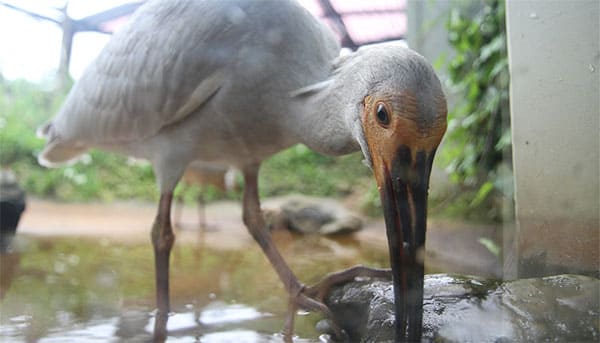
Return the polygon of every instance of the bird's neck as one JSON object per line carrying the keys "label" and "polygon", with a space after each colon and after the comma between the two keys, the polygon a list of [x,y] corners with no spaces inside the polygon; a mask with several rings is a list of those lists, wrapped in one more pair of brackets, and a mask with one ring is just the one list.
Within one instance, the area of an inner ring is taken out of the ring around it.
{"label": "bird's neck", "polygon": [[357,140],[355,131],[358,118],[352,117],[356,111],[350,112],[340,96],[335,84],[323,84],[314,89],[306,89],[303,94],[297,96],[297,113],[294,117],[295,121],[292,129],[301,142],[319,153],[336,156],[350,153],[359,150],[360,146]]}

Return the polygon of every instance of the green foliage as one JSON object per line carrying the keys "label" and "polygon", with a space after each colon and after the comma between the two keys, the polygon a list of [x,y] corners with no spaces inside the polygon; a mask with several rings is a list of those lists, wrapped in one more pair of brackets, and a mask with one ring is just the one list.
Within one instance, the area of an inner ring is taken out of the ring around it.
{"label": "green foliage", "polygon": [[35,133],[37,128],[53,116],[64,99],[64,94],[45,90],[41,87],[21,80],[11,81],[0,80],[1,93],[0,98],[0,163],[3,167],[8,166],[15,171],[24,187],[30,194],[45,197],[54,197],[61,200],[86,200],[97,199],[110,200],[116,198],[156,198],[152,168],[147,164],[132,163],[122,156],[96,151],[84,156],[81,162],[70,166],[54,169],[48,169],[38,165],[36,157],[44,146],[44,140],[37,138]]}
{"label": "green foliage", "polygon": [[0,127],[1,131],[0,140],[0,146],[2,154],[0,156],[0,163],[3,165],[11,164],[19,160],[34,160],[35,156],[31,153],[41,147],[39,140],[33,134],[23,135],[24,132],[31,130],[35,133],[35,129],[44,119],[43,113],[39,109],[47,109],[43,112],[52,111],[58,107],[62,97],[55,97],[24,81],[20,81],[8,82],[0,79],[0,88],[1,92],[0,103]]}
{"label": "green foliage", "polygon": [[362,155],[358,153],[335,158],[318,154],[303,145],[297,145],[291,148],[281,152],[265,162],[261,171],[260,179],[263,195],[281,195],[298,192],[308,195],[323,196],[342,196],[350,194],[358,180],[362,177],[367,177],[371,176],[371,171],[361,163]]}
{"label": "green foliage", "polygon": [[492,219],[502,219],[501,206],[497,205],[497,198],[503,196],[512,197],[512,184],[504,179],[512,175],[506,170],[511,168],[503,164],[510,163],[511,146],[509,104],[509,78],[505,26],[505,5],[503,0],[487,0],[481,3],[470,3],[466,6],[451,9],[447,25],[450,43],[456,54],[448,63],[448,72],[453,93],[457,94],[457,103],[449,114],[447,142],[444,148],[443,160],[448,167],[452,181],[460,185],[459,197],[471,197],[471,201],[455,201],[454,204],[464,204],[467,214],[478,213]]}

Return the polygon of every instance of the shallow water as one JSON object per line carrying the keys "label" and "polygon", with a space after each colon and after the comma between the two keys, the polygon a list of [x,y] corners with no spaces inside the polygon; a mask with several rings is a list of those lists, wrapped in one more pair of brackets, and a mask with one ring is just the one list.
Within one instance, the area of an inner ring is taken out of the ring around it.
{"label": "shallow water", "polygon": [[[0,280],[2,299],[0,305],[0,342],[145,342],[150,340],[153,326],[154,296],[154,267],[151,243],[125,243],[99,238],[45,238],[22,236],[16,240],[15,253],[1,256],[2,272]],[[168,322],[169,342],[279,342],[288,298],[273,270],[256,244],[249,244],[248,248],[236,250],[216,250],[204,245],[200,242],[178,242],[173,250],[171,264],[171,305],[173,313]],[[276,243],[293,269],[304,283],[311,285],[327,273],[357,264],[383,267],[387,265],[387,252],[363,245],[349,238],[332,239],[316,236],[297,236],[283,233],[275,235]],[[298,315],[295,327],[298,342],[319,342],[319,334],[315,329],[315,323],[323,317],[319,313]]]}

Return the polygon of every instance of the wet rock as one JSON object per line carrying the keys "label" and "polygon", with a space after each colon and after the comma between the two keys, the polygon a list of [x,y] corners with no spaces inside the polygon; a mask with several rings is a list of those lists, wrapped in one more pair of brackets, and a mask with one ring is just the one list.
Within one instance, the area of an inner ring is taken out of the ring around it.
{"label": "wet rock", "polygon": [[[540,342],[544,341],[571,342],[596,342],[600,339],[599,316],[600,280],[585,276],[565,275],[501,282],[471,277],[438,274],[425,277],[423,333],[424,341],[441,342]],[[333,289],[325,301],[348,334],[351,342],[391,342],[393,338],[393,294],[391,281],[353,281]]]}
{"label": "wet rock", "polygon": [[0,174],[0,253],[4,253],[9,251],[13,237],[15,236],[17,228],[21,215],[25,209],[25,193],[18,183],[16,177],[12,171],[7,169],[1,169]]}
{"label": "wet rock", "polygon": [[330,199],[308,197],[302,196],[292,196],[270,201],[264,207],[269,208],[267,215],[268,220],[273,228],[286,228],[300,233],[309,234],[321,234],[326,235],[355,232],[361,229],[363,225],[361,218],[353,214],[334,200]]}

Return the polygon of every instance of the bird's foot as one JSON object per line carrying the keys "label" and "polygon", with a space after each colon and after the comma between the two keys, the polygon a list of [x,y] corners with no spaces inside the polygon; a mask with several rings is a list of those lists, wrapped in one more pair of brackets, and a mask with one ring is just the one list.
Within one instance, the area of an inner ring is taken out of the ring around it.
{"label": "bird's foot", "polygon": [[391,269],[383,269],[368,267],[360,265],[357,265],[341,271],[331,273],[327,275],[320,281],[316,284],[312,286],[304,288],[303,293],[317,301],[323,303],[325,298],[333,286],[343,283],[353,281],[359,278],[380,278],[390,280],[392,279]]}
{"label": "bird's foot", "polygon": [[294,319],[298,309],[302,309],[310,311],[317,311],[322,313],[329,319],[330,328],[336,341],[345,342],[347,341],[347,335],[336,322],[330,309],[319,299],[315,299],[305,293],[307,288],[302,285],[298,292],[290,294],[290,298],[288,306],[288,310],[284,330],[284,340],[286,343],[294,341],[292,339],[294,323]]}
{"label": "bird's foot", "polygon": [[345,332],[335,319],[332,312],[324,302],[327,295],[333,286],[366,277],[375,278],[391,279],[391,270],[372,268],[358,265],[341,271],[328,274],[321,281],[314,285],[308,287],[304,286],[300,287],[298,291],[290,293],[290,301],[285,326],[284,336],[287,342],[291,342],[291,339],[294,323],[295,314],[299,308],[311,311],[318,311],[324,314],[329,320],[329,327],[333,333],[335,341],[344,342],[348,339]]}

